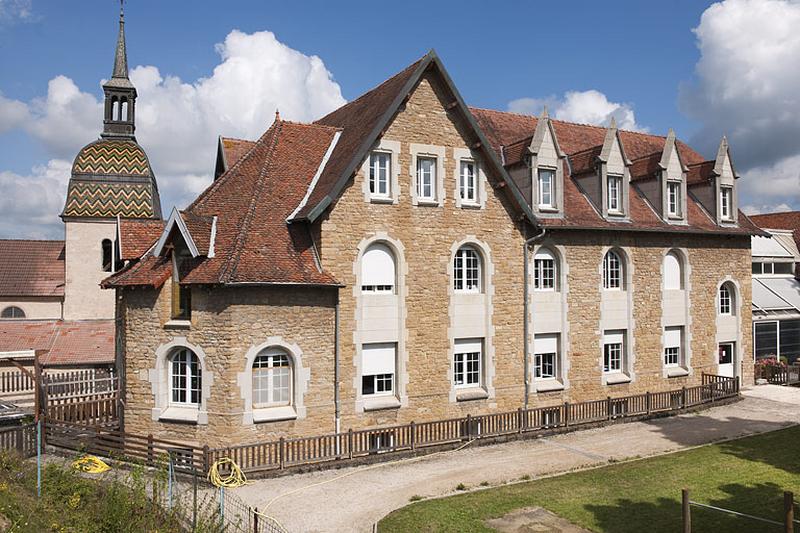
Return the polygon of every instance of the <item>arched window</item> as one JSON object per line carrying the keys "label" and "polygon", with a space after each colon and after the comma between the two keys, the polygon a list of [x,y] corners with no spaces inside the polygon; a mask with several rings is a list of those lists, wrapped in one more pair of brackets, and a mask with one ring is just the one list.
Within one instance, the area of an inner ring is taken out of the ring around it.
{"label": "arched window", "polygon": [[394,293],[396,274],[396,264],[394,255],[389,247],[384,244],[377,243],[370,246],[365,252],[362,257],[361,264],[361,284],[362,292],[381,293]]}
{"label": "arched window", "polygon": [[103,271],[108,272],[112,272],[113,268],[113,250],[114,250],[112,241],[109,239],[103,239],[101,244],[102,252],[102,267]]}
{"label": "arched window", "polygon": [[540,248],[536,253],[534,257],[534,288],[537,290],[548,291],[557,290],[558,263],[553,252],[546,248]]}
{"label": "arched window", "polygon": [[290,405],[292,396],[292,368],[290,356],[281,348],[271,347],[263,350],[256,356],[252,369],[252,400],[254,408],[258,408]]}
{"label": "arched window", "polygon": [[128,102],[126,98],[121,99],[120,116],[120,120],[123,121],[127,121],[128,119]]}
{"label": "arched window", "polygon": [[683,289],[683,267],[681,259],[675,251],[667,253],[664,257],[663,266],[663,270],[664,290],[678,290]]}
{"label": "arched window", "polygon": [[120,104],[117,97],[112,97],[111,102],[112,109],[111,112],[111,121],[115,121],[119,120]]}
{"label": "arched window", "polygon": [[606,253],[603,262],[603,287],[606,289],[623,289],[624,264],[619,254],[615,250],[611,250]]}
{"label": "arched window", "polygon": [[200,362],[196,354],[187,348],[178,348],[170,356],[169,364],[170,404],[180,406],[190,406],[199,407],[201,400],[201,372]]}
{"label": "arched window", "polygon": [[729,281],[721,285],[719,289],[718,306],[719,315],[733,315],[735,312],[735,298],[734,300],[735,290],[733,286]]}
{"label": "arched window", "polygon": [[23,319],[26,317],[24,311],[20,308],[16,306],[11,306],[4,308],[0,314],[0,318],[5,319]]}
{"label": "arched window", "polygon": [[456,253],[454,259],[454,289],[458,292],[481,292],[482,288],[481,283],[481,258],[478,252],[474,248],[467,246],[462,246]]}

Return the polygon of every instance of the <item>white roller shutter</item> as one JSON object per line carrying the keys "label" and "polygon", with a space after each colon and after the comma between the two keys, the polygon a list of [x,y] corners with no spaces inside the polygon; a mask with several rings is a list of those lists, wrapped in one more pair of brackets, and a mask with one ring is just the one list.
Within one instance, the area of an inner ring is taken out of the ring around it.
{"label": "white roller shutter", "polygon": [[604,333],[603,340],[604,344],[624,344],[624,331],[620,330],[612,330]]}
{"label": "white roller shutter", "polygon": [[547,334],[545,335],[536,335],[534,339],[534,354],[558,353],[558,334]]}
{"label": "white roller shutter", "polygon": [[362,375],[365,376],[383,374],[395,374],[396,343],[381,343],[379,344],[367,344],[362,346]]}
{"label": "white roller shutter", "polygon": [[672,290],[681,289],[681,265],[678,256],[674,253],[668,253],[664,258],[664,270],[663,274],[664,278],[664,287],[668,290]]}
{"label": "white roller shutter", "polygon": [[376,244],[369,247],[362,257],[362,277],[361,284],[371,286],[394,286],[395,282],[395,264],[394,257],[390,249],[386,245],[380,244]]}
{"label": "white roller shutter", "polygon": [[538,249],[534,257],[535,259],[540,260],[555,260],[553,253],[548,249],[543,247]]}
{"label": "white roller shutter", "polygon": [[681,347],[681,327],[670,327],[665,329],[665,347],[669,348],[670,347]]}
{"label": "white roller shutter", "polygon": [[482,352],[483,340],[479,338],[475,338],[473,339],[460,339],[455,341],[455,353],[459,354],[466,353]]}

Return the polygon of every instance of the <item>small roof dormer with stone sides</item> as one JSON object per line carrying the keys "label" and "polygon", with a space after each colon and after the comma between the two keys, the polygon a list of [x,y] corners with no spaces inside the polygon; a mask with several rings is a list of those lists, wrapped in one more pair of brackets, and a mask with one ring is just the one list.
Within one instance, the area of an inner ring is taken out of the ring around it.
{"label": "small roof dormer with stone sides", "polygon": [[727,138],[723,136],[715,159],[688,166],[688,183],[690,192],[701,204],[719,226],[735,226],[739,224],[738,209],[738,194],[736,183],[738,176],[733,165]]}
{"label": "small roof dormer with stone sides", "polygon": [[566,155],[560,148],[554,127],[545,108],[539,118],[528,148],[531,185],[531,205],[535,214],[539,217],[548,218],[564,218],[564,167]]}

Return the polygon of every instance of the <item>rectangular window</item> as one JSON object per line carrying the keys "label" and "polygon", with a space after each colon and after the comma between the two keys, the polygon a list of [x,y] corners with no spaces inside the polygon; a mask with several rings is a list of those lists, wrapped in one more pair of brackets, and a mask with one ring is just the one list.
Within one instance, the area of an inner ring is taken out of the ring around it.
{"label": "rectangular window", "polygon": [[622,209],[621,194],[622,179],[621,176],[608,176],[607,180],[608,182],[608,212],[621,213]]}
{"label": "rectangular window", "polygon": [[797,361],[800,356],[800,320],[783,320],[779,322],[779,345],[780,351],[779,355],[786,358],[787,362],[791,364]]}
{"label": "rectangular window", "polygon": [[184,286],[180,284],[180,266],[182,259],[178,257],[173,260],[173,270],[171,292],[172,302],[171,300],[172,307],[171,318],[178,320],[191,320],[191,286]]}
{"label": "rectangular window", "polygon": [[673,181],[669,181],[667,184],[668,208],[668,214],[671,216],[680,216],[681,212],[681,182]]}
{"label": "rectangular window", "polygon": [[682,365],[683,327],[666,327],[664,333],[664,365],[667,367],[676,367]]}
{"label": "rectangular window", "polygon": [[558,377],[558,368],[559,338],[558,334],[547,334],[543,335],[536,335],[534,339],[534,379],[553,379]]}
{"label": "rectangular window", "polygon": [[544,208],[555,208],[555,170],[549,169],[538,169],[538,199],[539,207]]}
{"label": "rectangular window", "polygon": [[437,160],[433,157],[417,157],[417,195],[419,200],[436,200],[436,172]]}
{"label": "rectangular window", "polygon": [[778,357],[778,322],[754,322],[754,338],[755,344],[754,349],[756,358]]}
{"label": "rectangular window", "polygon": [[392,395],[394,391],[394,380],[396,364],[396,343],[391,343],[362,344],[362,396]]}
{"label": "rectangular window", "polygon": [[386,198],[390,197],[391,193],[391,154],[384,152],[372,152],[370,155],[370,173],[369,180],[370,194],[375,197]]}
{"label": "rectangular window", "polygon": [[477,177],[476,179],[477,170],[475,162],[466,160],[462,160],[460,164],[460,176],[459,189],[462,202],[472,204],[477,204]]}
{"label": "rectangular window", "polygon": [[720,214],[722,220],[733,220],[733,189],[730,187],[720,187]]}
{"label": "rectangular window", "polygon": [[603,373],[621,373],[623,370],[624,348],[624,331],[607,331],[604,335],[604,350]]}
{"label": "rectangular window", "polygon": [[481,384],[481,366],[483,343],[483,339],[461,339],[455,341],[454,360],[454,385],[457,387],[479,387]]}

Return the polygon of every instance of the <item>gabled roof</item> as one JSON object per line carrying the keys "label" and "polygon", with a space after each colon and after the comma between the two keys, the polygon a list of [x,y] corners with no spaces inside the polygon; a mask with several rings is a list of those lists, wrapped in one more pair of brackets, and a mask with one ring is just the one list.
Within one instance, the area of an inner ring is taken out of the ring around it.
{"label": "gabled roof", "polygon": [[[308,226],[301,224],[287,224],[286,219],[301,201],[336,133],[336,128],[315,124],[301,124],[278,119],[229,170],[209,186],[186,210],[175,215],[175,226],[182,226],[192,238],[198,253],[197,258],[187,264],[181,282],[188,284],[290,284],[337,285],[336,280],[319,267]],[[171,276],[171,262],[165,257],[151,254],[103,282],[105,287],[140,285],[160,286]],[[168,224],[162,233],[162,237],[173,228]],[[208,256],[213,247],[213,257]]]}
{"label": "gabled roof", "polygon": [[10,320],[0,322],[0,352],[12,352],[41,350],[45,352],[39,360],[44,366],[69,366],[113,364],[115,360],[115,331],[114,320],[96,320],[74,321],[50,320]]}
{"label": "gabled roof", "polygon": [[0,296],[7,297],[63,297],[65,281],[65,241],[9,240],[0,240]]}
{"label": "gabled roof", "polygon": [[220,136],[218,142],[217,162],[215,168],[215,179],[217,178],[231,167],[253,147],[255,141]]}
{"label": "gabled roof", "polygon": [[432,70],[439,75],[445,87],[451,94],[452,100],[447,109],[457,109],[464,118],[473,137],[475,148],[481,150],[500,178],[521,213],[533,223],[536,219],[515,183],[506,172],[475,120],[449,76],[435,51],[431,50],[428,54],[374,89],[320,119],[315,123],[340,128],[342,133],[330,160],[309,194],[305,205],[295,215],[293,219],[313,222],[336,200],[369,150],[390,123],[407,97],[411,93],[427,71]]}

